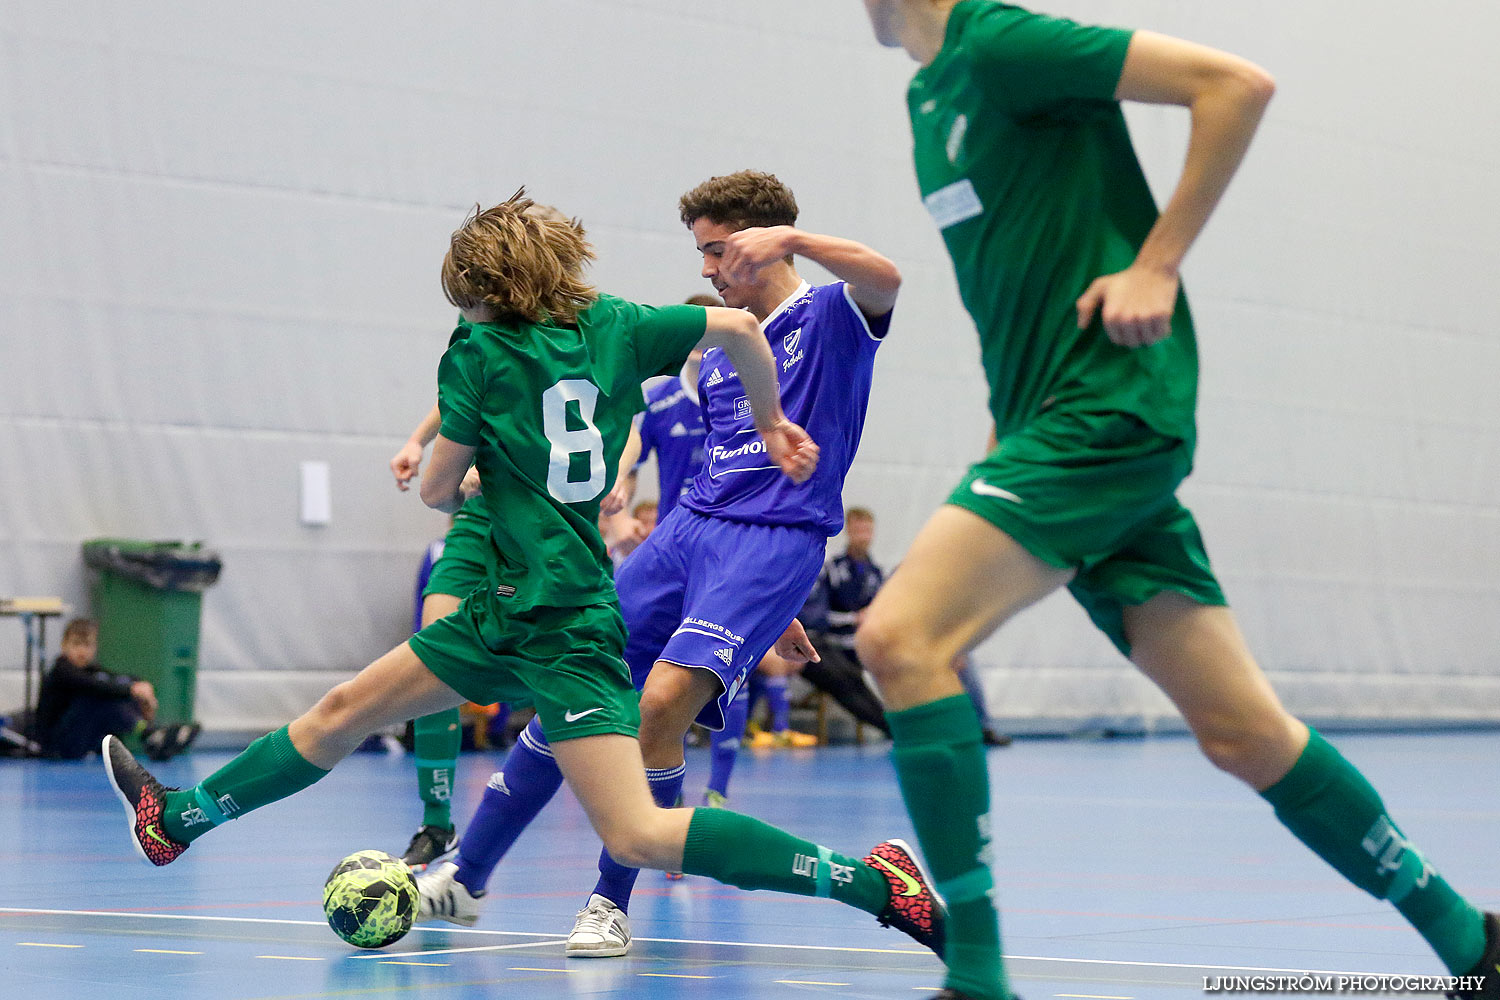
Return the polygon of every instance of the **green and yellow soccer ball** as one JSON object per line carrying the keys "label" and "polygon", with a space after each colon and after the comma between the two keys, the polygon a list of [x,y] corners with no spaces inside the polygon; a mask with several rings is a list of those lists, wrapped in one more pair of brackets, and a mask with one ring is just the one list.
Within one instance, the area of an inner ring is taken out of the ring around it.
{"label": "green and yellow soccer ball", "polygon": [[415,881],[408,867],[399,859],[378,850],[364,850],[348,856],[337,864],[325,882],[323,904],[330,927],[345,941],[360,948],[374,949],[386,946],[398,940],[410,930],[418,912],[419,896]]}

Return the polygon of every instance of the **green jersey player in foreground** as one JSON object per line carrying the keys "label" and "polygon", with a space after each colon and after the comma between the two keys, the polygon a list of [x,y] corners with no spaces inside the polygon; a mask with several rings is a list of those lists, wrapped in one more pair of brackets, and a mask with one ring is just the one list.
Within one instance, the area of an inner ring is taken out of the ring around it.
{"label": "green jersey player in foreground", "polygon": [[[1396,905],[1455,975],[1489,974],[1481,996],[1500,996],[1498,925],[1454,892],[1396,826],[1375,790],[1332,746],[1285,710],[1252,657],[1213,575],[1193,518],[1174,496],[1194,454],[1197,359],[1192,325],[1178,268],[1240,163],[1275,86],[1265,71],[1235,56],[1158,34],[1086,27],[989,0],[864,0],[877,38],[921,63],[908,94],[918,184],[952,257],[963,301],[977,325],[999,445],[962,480],[869,608],[856,644],[888,703],[900,784],[936,883],[950,905],[945,998],[1007,998],[986,856],[988,791],[979,730],[950,665],[1015,613],[1060,587],[1068,587],[1097,625],[1180,709],[1210,761],[1258,791],[1292,833],[1357,886]],[[1191,135],[1181,181],[1159,216],[1137,161],[1119,105],[1125,100],[1182,105],[1191,111]]]}
{"label": "green jersey player in foreground", "polygon": [[597,293],[581,276],[593,254],[580,225],[528,215],[532,203],[521,194],[471,218],[454,234],[441,271],[445,293],[471,324],[456,331],[439,369],[440,430],[419,493],[428,505],[451,513],[463,503],[475,467],[491,517],[491,577],[452,612],[333,689],[299,719],[260,740],[191,790],[164,789],[114,737],[103,742],[105,772],[126,810],[132,842],[146,860],[165,866],[213,827],[312,785],[376,729],[471,701],[534,704],[561,771],[612,855],[627,865],[705,875],[736,886],[829,897],[865,910],[941,952],[942,911],[915,866],[844,856],[747,817],[716,809],[661,809],[652,800],[636,735],[640,718],[637,695],[622,657],[626,635],[596,520],[648,377],[676,373],[696,344],[723,348],[737,367],[769,457],[792,479],[805,482],[817,466],[818,446],[782,413],[772,353],[753,316],[744,311],[690,306],[646,307]]}

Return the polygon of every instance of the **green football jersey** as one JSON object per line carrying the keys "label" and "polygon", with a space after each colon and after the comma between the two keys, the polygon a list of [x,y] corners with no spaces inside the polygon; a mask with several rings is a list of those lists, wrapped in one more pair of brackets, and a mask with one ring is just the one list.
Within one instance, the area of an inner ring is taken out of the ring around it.
{"label": "green football jersey", "polygon": [[651,376],[676,373],[705,332],[706,310],[697,306],[649,307],[602,295],[570,326],[518,323],[460,325],[438,367],[441,434],[457,443],[477,447],[475,460],[491,520],[492,580],[506,607],[521,610],[539,606],[572,607],[614,600],[611,563],[597,528],[600,500],[612,486],[633,416],[645,407],[640,383]]}
{"label": "green football jersey", "polygon": [[1158,213],[1133,148],[1115,92],[1131,36],[1129,31],[1084,26],[989,0],[963,0],[952,9],[941,51],[913,79],[908,94],[917,178],[924,202],[943,234],[965,306],[977,326],[996,430],[1004,436],[1052,405],[1133,414],[1164,435],[1193,441],[1198,353],[1185,296],[1179,294],[1170,337],[1148,348],[1128,349],[1111,344],[1097,315],[1088,330],[1077,329],[1076,301],[1094,279],[1130,266]]}

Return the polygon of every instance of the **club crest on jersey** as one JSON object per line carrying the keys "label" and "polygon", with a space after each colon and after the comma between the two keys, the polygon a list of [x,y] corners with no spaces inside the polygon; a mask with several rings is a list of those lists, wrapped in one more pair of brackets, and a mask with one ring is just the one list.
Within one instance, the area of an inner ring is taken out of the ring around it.
{"label": "club crest on jersey", "polygon": [[788,356],[782,364],[783,373],[787,371],[801,360],[804,356],[804,352],[798,349],[800,339],[801,329],[800,327],[783,337],[783,345]]}
{"label": "club crest on jersey", "polygon": [[714,368],[706,380],[705,385],[709,387],[715,386],[723,382],[723,377],[718,368]]}
{"label": "club crest on jersey", "polygon": [[733,650],[728,648],[723,648],[715,651],[714,655],[722,661],[727,666],[732,666],[733,660]]}

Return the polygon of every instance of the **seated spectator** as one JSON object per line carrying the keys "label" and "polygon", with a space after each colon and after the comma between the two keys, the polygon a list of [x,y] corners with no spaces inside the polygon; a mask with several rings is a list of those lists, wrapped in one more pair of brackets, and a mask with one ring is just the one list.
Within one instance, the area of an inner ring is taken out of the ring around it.
{"label": "seated spectator", "polygon": [[890,733],[882,702],[866,680],[863,669],[851,648],[847,648],[829,633],[829,591],[826,567],[798,615],[813,646],[821,657],[820,661],[804,664],[801,676],[815,687],[831,696],[857,720],[876,728],[888,737]]}
{"label": "seated spectator", "polygon": [[185,748],[198,733],[196,724],[153,729],[150,725],[157,712],[157,697],[149,681],[109,672],[96,663],[98,630],[95,621],[80,618],[68,622],[61,641],[61,653],[44,678],[40,689],[35,728],[36,739],[47,755],[76,760],[97,749],[106,735],[113,734],[147,752],[153,759],[164,760]]}

